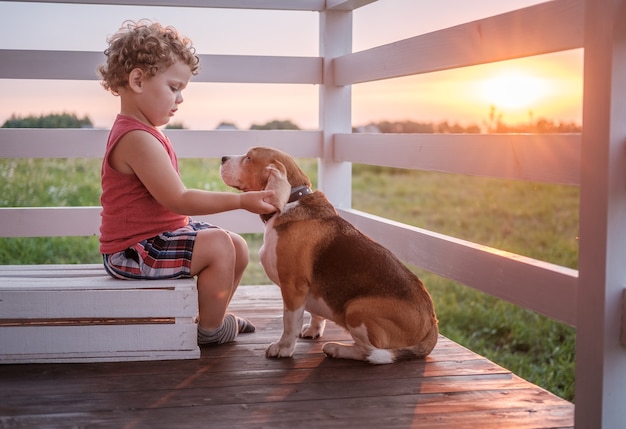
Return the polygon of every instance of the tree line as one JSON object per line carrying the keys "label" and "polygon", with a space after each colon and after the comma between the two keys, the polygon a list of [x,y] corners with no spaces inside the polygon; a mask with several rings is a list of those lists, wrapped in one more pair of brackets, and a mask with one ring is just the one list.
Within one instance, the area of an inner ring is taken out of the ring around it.
{"label": "tree line", "polygon": [[[541,118],[534,119],[531,114],[527,123],[508,124],[503,121],[502,116],[493,107],[488,118],[481,125],[475,124],[464,125],[447,121],[435,122],[418,122],[409,120],[399,121],[384,121],[372,122],[366,125],[353,127],[353,132],[388,133],[493,133],[579,133],[582,129],[581,125],[571,122],[559,122],[551,119]],[[37,116],[31,116],[21,117],[14,115],[3,124],[1,128],[90,128],[94,126],[88,116],[81,118],[74,114],[66,113]],[[253,124],[249,130],[301,130],[299,126],[290,120],[273,120],[263,124]],[[222,122],[216,129],[238,129],[234,123],[228,122]],[[180,123],[172,123],[167,126],[168,129],[185,129],[184,125]]]}
{"label": "tree line", "polygon": [[14,114],[2,125],[2,128],[92,128],[93,124],[88,116],[81,118],[77,117],[75,114],[65,113],[53,114],[37,116],[31,115],[32,116],[21,117]]}

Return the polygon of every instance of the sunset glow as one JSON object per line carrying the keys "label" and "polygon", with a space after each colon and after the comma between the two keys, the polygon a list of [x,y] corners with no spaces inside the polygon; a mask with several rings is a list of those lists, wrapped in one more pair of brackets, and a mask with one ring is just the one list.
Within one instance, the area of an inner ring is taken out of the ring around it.
{"label": "sunset glow", "polygon": [[479,84],[482,90],[482,95],[491,105],[502,108],[530,109],[543,99],[549,97],[549,85],[547,79],[526,73],[515,71],[509,71],[485,80]]}

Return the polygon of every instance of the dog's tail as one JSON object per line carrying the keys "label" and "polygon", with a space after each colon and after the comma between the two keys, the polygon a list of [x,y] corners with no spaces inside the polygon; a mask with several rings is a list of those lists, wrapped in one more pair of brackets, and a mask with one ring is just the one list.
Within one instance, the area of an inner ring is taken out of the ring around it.
{"label": "dog's tail", "polygon": [[437,342],[438,336],[438,332],[437,325],[435,325],[421,342],[413,346],[391,349],[380,349],[376,348],[367,356],[366,360],[373,364],[387,364],[394,363],[399,361],[423,358],[432,352]]}

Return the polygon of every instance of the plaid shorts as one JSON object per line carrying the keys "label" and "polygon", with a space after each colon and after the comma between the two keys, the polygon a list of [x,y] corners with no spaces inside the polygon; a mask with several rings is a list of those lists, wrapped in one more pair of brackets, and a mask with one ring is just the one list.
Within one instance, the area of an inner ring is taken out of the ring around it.
{"label": "plaid shorts", "polygon": [[117,279],[170,279],[190,277],[190,269],[192,254],[196,236],[198,231],[217,227],[207,223],[192,221],[186,226],[170,232],[165,232],[154,237],[140,242],[122,251],[116,253],[103,255],[105,269],[108,274]]}

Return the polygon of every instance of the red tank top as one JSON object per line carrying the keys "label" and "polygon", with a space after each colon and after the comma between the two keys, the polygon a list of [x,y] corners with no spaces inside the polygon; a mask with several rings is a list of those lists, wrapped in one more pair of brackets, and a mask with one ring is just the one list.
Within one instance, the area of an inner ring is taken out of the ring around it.
{"label": "red tank top", "polygon": [[109,156],[113,148],[126,133],[136,130],[143,130],[157,138],[167,152],[174,167],[178,173],[178,162],[174,151],[168,138],[155,129],[146,125],[131,117],[118,115],[109,135],[101,172],[102,193],[101,200],[100,253],[109,254],[121,251],[136,243],[167,231],[173,231],[188,224],[188,217],[174,213],[156,201],[136,175],[119,173],[109,165]]}

